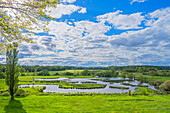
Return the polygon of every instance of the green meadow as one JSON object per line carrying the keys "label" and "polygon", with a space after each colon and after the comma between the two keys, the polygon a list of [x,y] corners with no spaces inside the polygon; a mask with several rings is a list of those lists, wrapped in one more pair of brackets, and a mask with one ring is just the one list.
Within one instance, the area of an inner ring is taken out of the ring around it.
{"label": "green meadow", "polygon": [[[0,113],[170,113],[170,96],[169,92],[155,91],[144,86],[138,87],[136,92],[129,91],[128,93],[108,93],[110,94],[104,93],[42,93],[44,87],[32,87],[18,88],[23,89],[26,93],[22,96],[15,96],[15,100],[10,100],[10,96],[1,94],[9,88],[5,84],[5,79],[0,79],[0,94],[1,92],[0,101]],[[74,84],[78,82],[74,82],[56,81],[50,82],[37,80],[35,83],[33,79],[47,78],[51,78],[68,77],[69,79],[74,78],[92,78],[95,76],[93,75],[86,76],[82,75],[77,75],[75,74],[82,71],[84,70],[68,70],[64,71],[49,71],[50,76],[32,76],[33,72],[29,72],[29,76],[19,76],[19,85],[30,84],[40,84],[59,85],[60,88],[67,89],[87,89],[104,88],[105,85],[95,83],[87,81],[80,84]],[[160,80],[163,82],[170,79],[170,77],[166,77],[143,75],[143,76],[152,81],[156,80]],[[124,87],[114,87],[113,85],[112,89],[118,88],[119,89],[129,89]],[[74,75],[64,75],[65,72],[69,72],[74,73]],[[134,73],[135,77],[140,77],[140,73]],[[120,73],[117,77],[123,77]],[[133,85],[131,84],[125,83],[125,85]],[[54,75],[55,73],[59,73],[59,75]],[[110,82],[118,82],[113,80]],[[99,78],[98,80],[103,80]]]}
{"label": "green meadow", "polygon": [[159,95],[145,96],[141,95],[135,96],[123,96],[107,95],[79,96],[65,96],[61,95],[57,96],[57,95],[53,96],[47,95],[49,96],[36,96],[18,97],[14,99],[16,100],[10,100],[9,97],[1,96],[0,97],[0,112],[3,113],[16,113],[13,111],[17,111],[17,113],[121,113],[169,113],[170,111],[170,95]]}

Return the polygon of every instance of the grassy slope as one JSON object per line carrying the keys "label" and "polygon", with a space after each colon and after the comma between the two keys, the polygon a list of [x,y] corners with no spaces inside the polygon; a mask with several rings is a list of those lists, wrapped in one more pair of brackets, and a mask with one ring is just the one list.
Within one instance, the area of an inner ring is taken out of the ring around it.
{"label": "grassy slope", "polygon": [[22,98],[16,98],[15,101],[11,102],[8,97],[0,96],[0,113],[14,111],[32,113],[61,113],[66,113],[70,112],[75,113],[82,112],[95,113],[111,113],[115,112],[118,113],[122,112],[124,113],[128,112],[131,113],[135,112],[142,113],[169,113],[170,111],[170,95],[164,96],[155,96],[157,95],[151,96],[112,96],[100,95],[96,96],[29,96]]}
{"label": "grassy slope", "polygon": [[[146,78],[150,81],[154,81],[153,82],[156,80],[161,80],[163,82],[167,80],[170,80],[170,77],[166,77],[154,76],[146,75],[142,75],[143,77],[148,77]],[[140,77],[141,75],[140,73],[134,73],[135,77]],[[119,77],[123,76],[121,75],[123,74],[119,74]],[[126,77],[127,77],[127,76],[126,75]]]}

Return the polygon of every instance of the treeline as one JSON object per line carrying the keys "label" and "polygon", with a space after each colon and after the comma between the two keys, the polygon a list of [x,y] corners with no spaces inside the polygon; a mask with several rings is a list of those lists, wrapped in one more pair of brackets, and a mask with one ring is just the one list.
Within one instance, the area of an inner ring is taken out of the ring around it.
{"label": "treeline", "polygon": [[[90,70],[96,70],[98,73],[97,74],[99,76],[104,75],[108,76],[112,76],[111,72],[108,70],[112,70],[113,69],[118,72],[125,72],[129,73],[134,72],[142,73],[143,75],[160,76],[170,76],[170,67],[160,66],[143,66],[145,65],[139,66],[116,66],[100,67],[82,67],[66,66],[38,66],[40,65],[30,66],[23,65],[19,67],[21,68],[21,74],[25,72],[35,72],[35,73],[39,72],[39,75],[44,75],[43,73],[45,73],[45,75],[49,75],[47,72],[50,71],[55,71],[72,70],[86,70],[81,73],[83,75],[94,75],[94,73],[96,74],[96,72],[92,71],[87,71]],[[1,64],[0,65],[0,78],[4,78],[5,76],[5,65]],[[103,73],[97,71],[99,71],[100,70],[105,70]],[[70,75],[70,73],[65,73],[66,75]],[[113,74],[116,75],[118,74]]]}
{"label": "treeline", "polygon": [[113,68],[116,70],[120,71],[133,72],[146,72],[153,71],[164,70],[168,70],[166,71],[170,70],[170,67],[158,66],[117,66],[101,67],[82,67],[66,66],[41,66],[37,65],[33,66],[28,66],[22,65],[24,66],[20,66],[22,67],[26,70],[28,70],[30,72],[34,72],[36,69],[38,73],[39,72],[45,69],[47,69],[49,71],[55,71],[70,70],[111,70]]}
{"label": "treeline", "polygon": [[24,65],[20,67],[23,68],[27,71],[28,70],[30,72],[34,72],[36,70],[38,72],[39,72],[45,69],[49,71],[56,71],[71,70],[86,70],[84,69],[93,70],[108,70],[108,68],[106,67],[81,67],[67,66],[41,66],[37,65],[33,66],[27,66]]}

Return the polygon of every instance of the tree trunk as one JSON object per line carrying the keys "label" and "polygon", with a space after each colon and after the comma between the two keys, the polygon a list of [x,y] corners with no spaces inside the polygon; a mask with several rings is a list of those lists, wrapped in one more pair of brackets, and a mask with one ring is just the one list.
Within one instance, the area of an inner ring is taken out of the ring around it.
{"label": "tree trunk", "polygon": [[11,98],[13,101],[14,99],[14,95],[12,93]]}

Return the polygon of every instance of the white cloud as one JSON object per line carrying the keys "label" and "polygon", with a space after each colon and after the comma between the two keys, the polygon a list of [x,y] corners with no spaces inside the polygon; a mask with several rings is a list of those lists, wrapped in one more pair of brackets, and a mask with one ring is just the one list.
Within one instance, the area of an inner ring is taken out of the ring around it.
{"label": "white cloud", "polygon": [[87,13],[86,8],[81,8],[81,10],[77,12],[80,13],[84,13],[82,14]]}
{"label": "white cloud", "polygon": [[155,22],[159,22],[156,20],[160,20],[168,17],[165,16],[170,15],[170,7],[168,7],[164,9],[159,9],[153,12],[146,15],[146,18],[147,16],[148,20],[146,20],[146,25],[149,26],[153,25]]}
{"label": "white cloud", "polygon": [[47,9],[51,11],[50,14],[52,16],[56,18],[60,18],[64,15],[70,15],[74,12],[79,11],[77,10],[81,9],[81,7],[73,5],[69,5],[59,4],[58,3],[57,8],[49,8]]}
{"label": "white cloud", "polygon": [[135,2],[141,3],[146,1],[148,0],[131,0],[131,4],[133,4]]}
{"label": "white cloud", "polygon": [[62,0],[61,2],[73,3],[77,0]]}
{"label": "white cloud", "polygon": [[[159,10],[155,11],[144,16],[141,16],[141,13],[137,13],[126,15],[120,14],[120,10],[115,12],[104,16],[100,14],[100,20],[98,23],[89,21],[88,20],[80,21],[62,22],[50,21],[50,24],[48,26],[50,30],[49,34],[54,36],[34,36],[38,46],[32,45],[28,45],[28,50],[25,49],[21,50],[21,53],[26,54],[30,53],[31,58],[24,57],[22,60],[22,64],[29,62],[30,64],[34,64],[59,65],[70,65],[81,66],[90,63],[92,64],[87,66],[96,66],[119,65],[142,64],[153,64],[156,62],[163,64],[170,65],[166,62],[169,61],[170,51],[170,31],[169,33],[170,25],[168,24],[170,21],[170,17],[169,8]],[[119,35],[107,36],[104,34],[112,28],[109,26],[105,25],[105,22],[108,21],[116,27],[120,29],[138,28],[142,20],[147,22],[151,20],[155,20],[150,23],[149,27],[143,28],[139,30],[129,30],[128,32],[124,32]],[[126,24],[124,18],[126,18],[128,24]],[[117,20],[117,22],[113,22],[112,19]],[[64,50],[60,52],[56,52],[59,50]],[[43,55],[39,58],[36,58],[40,55]],[[117,17],[113,17],[113,15],[117,15]],[[122,21],[119,24],[118,20]],[[148,20],[144,20],[145,17]],[[27,48],[26,46],[22,48]]]}
{"label": "white cloud", "polygon": [[125,30],[126,29],[139,29],[143,27],[139,27],[139,26],[144,19],[144,16],[141,15],[141,13],[136,13],[128,15],[119,14],[123,11],[119,11],[118,9],[118,11],[110,13],[105,14],[103,15],[97,16],[97,20],[100,21],[102,21],[107,22],[111,24],[117,29]]}

